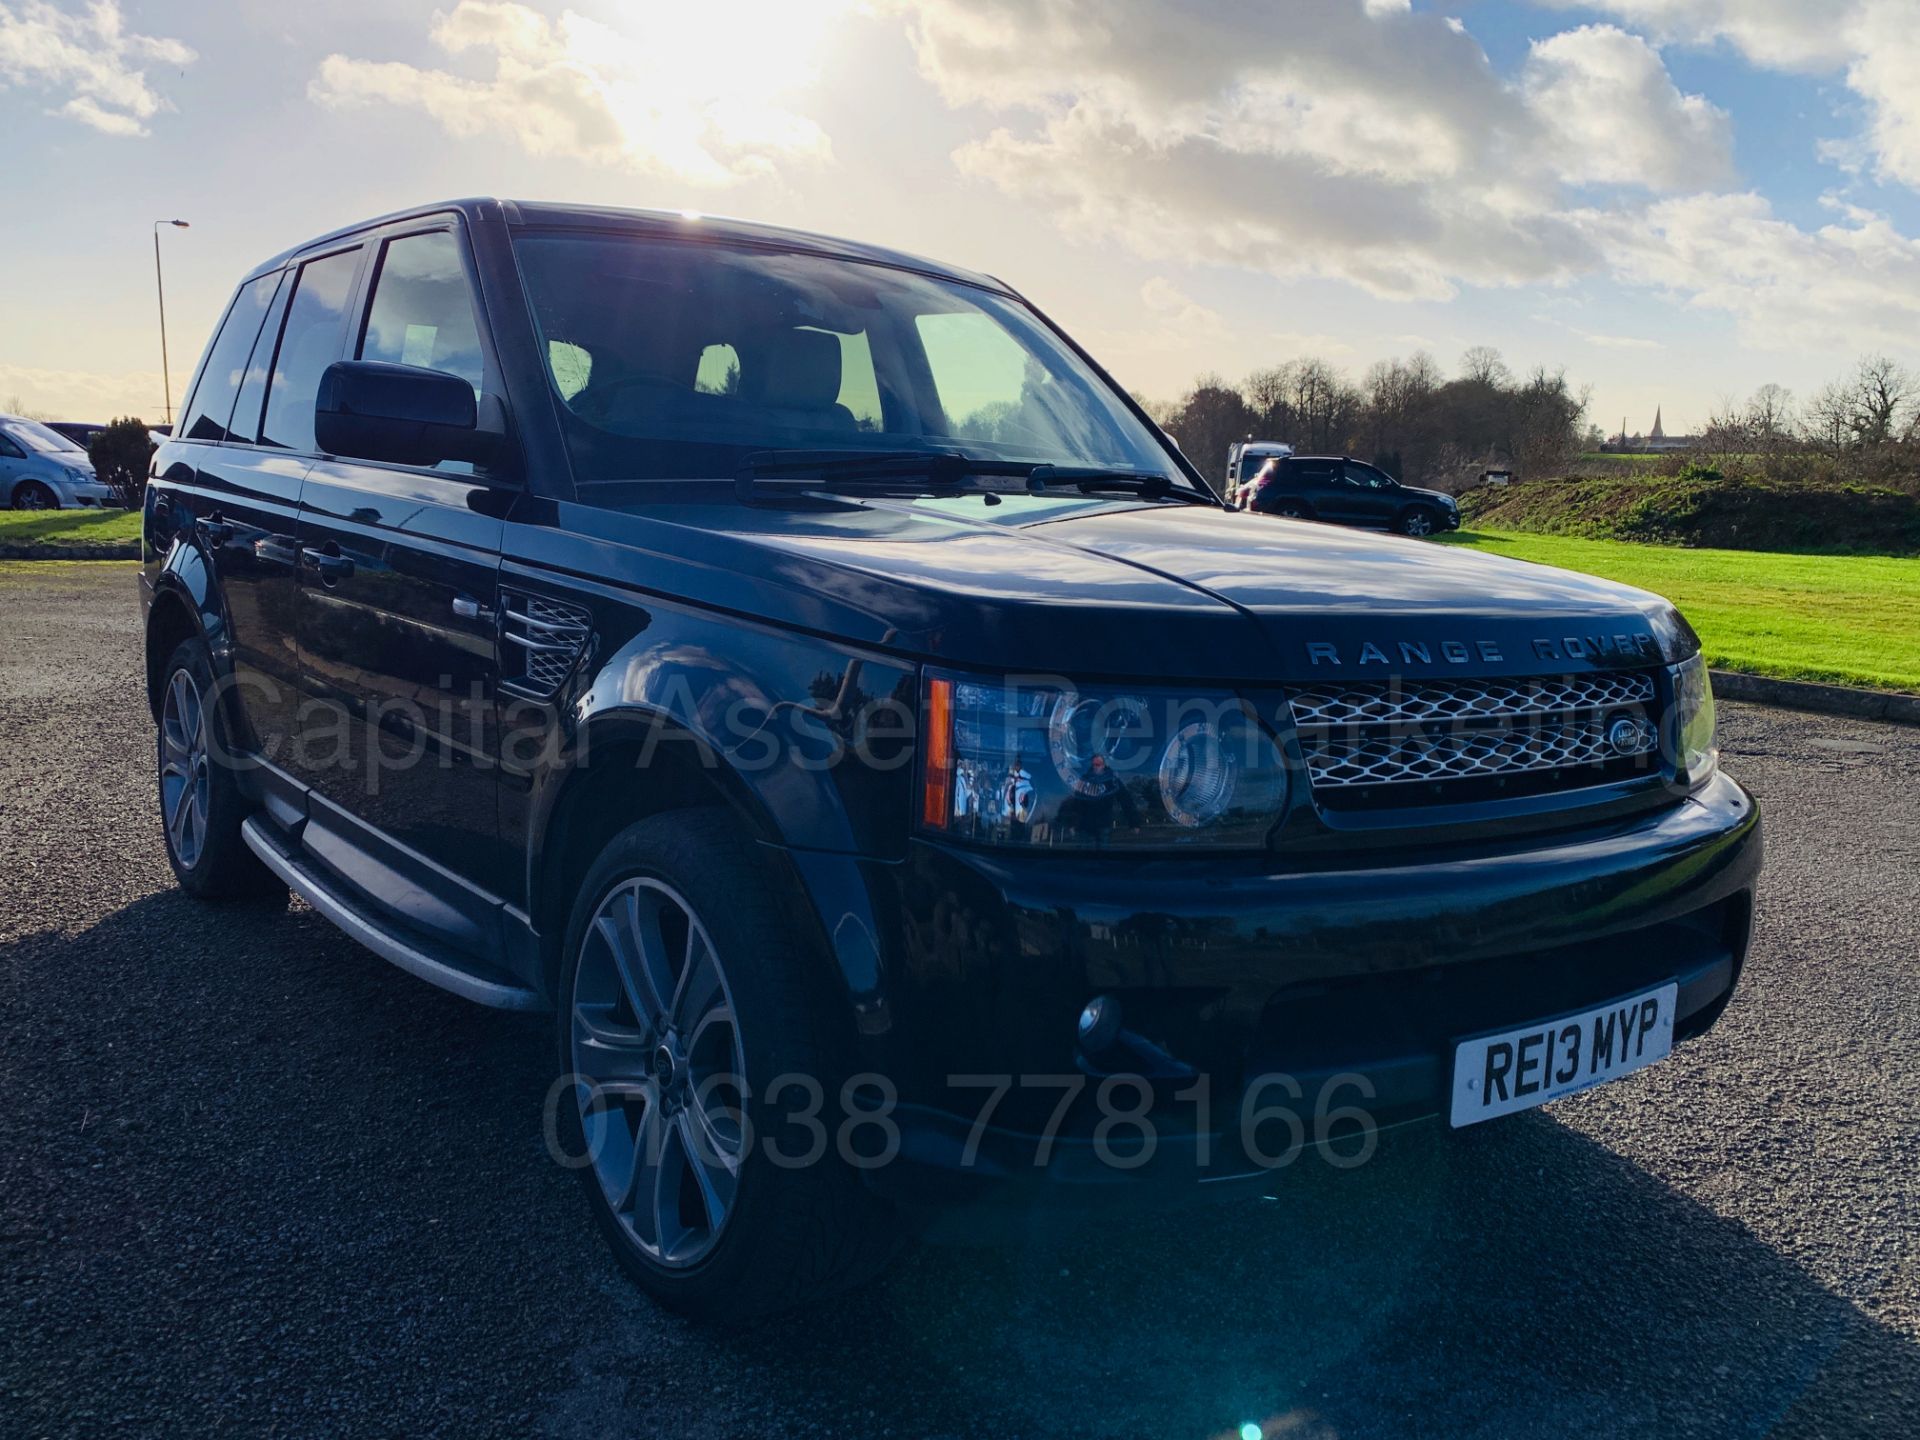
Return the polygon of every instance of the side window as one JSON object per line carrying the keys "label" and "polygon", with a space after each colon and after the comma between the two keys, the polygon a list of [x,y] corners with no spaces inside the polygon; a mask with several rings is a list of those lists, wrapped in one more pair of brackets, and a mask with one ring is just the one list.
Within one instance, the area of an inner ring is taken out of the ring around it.
{"label": "side window", "polygon": [[1344,468],[1345,476],[1348,483],[1361,489],[1384,489],[1389,487],[1390,483],[1382,473],[1369,466],[1348,463]]}
{"label": "side window", "polygon": [[1324,488],[1334,480],[1334,467],[1324,463],[1300,462],[1291,462],[1287,467],[1287,473],[1299,486],[1313,488]]}
{"label": "side window", "polygon": [[592,376],[592,358],[589,352],[579,345],[560,340],[549,340],[547,344],[549,366],[556,386],[564,399],[570,401],[586,387]]}
{"label": "side window", "polygon": [[211,345],[187,409],[183,413],[175,432],[180,439],[220,442],[230,438],[229,421],[248,360],[284,272],[275,271],[242,285]]}
{"label": "side window", "polygon": [[1036,400],[1029,390],[1028,357],[1020,344],[988,315],[976,311],[917,315],[917,329],[951,437],[1009,441],[1025,438],[1031,427],[1023,423],[1023,414]]}
{"label": "side window", "polygon": [[347,310],[359,259],[357,248],[308,262],[299,270],[275,359],[267,395],[261,443],[305,452],[314,450],[313,413],[321,373],[342,353]]}
{"label": "side window", "polygon": [[264,400],[277,340],[280,335],[292,286],[283,282],[278,287],[247,364],[229,426],[230,438],[237,442],[254,443],[258,440]]}
{"label": "side window", "polygon": [[456,235],[444,230],[396,238],[385,245],[358,358],[438,370],[465,378],[479,395],[485,388],[484,364],[473,296]]}
{"label": "side window", "polygon": [[24,453],[19,445],[4,430],[0,430],[0,455],[9,458],[24,458]]}
{"label": "side window", "polygon": [[[870,340],[866,332],[844,332],[822,330],[839,340],[841,351],[841,383],[836,402],[853,415],[858,429],[868,432],[878,432],[884,429],[878,381],[872,357]],[[804,329],[817,329],[821,327],[800,327]]]}
{"label": "side window", "polygon": [[732,345],[724,343],[715,343],[705,346],[700,356],[695,376],[694,389],[702,394],[735,395],[739,393],[740,365],[738,353]]}

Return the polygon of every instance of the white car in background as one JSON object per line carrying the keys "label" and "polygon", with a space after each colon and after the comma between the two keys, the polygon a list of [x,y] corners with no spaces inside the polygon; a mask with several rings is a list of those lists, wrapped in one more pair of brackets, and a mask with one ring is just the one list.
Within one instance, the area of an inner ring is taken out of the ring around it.
{"label": "white car in background", "polygon": [[1280,442],[1249,440],[1232,444],[1229,450],[1225,497],[1231,507],[1245,509],[1252,481],[1269,459],[1291,455],[1294,447]]}
{"label": "white car in background", "polygon": [[35,420],[0,414],[0,506],[18,510],[107,507],[116,504],[115,491],[98,480],[88,453],[67,437]]}

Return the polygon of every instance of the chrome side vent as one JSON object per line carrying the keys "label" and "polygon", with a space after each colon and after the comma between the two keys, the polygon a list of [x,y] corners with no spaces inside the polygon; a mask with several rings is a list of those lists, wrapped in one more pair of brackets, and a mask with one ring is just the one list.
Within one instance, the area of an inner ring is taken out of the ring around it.
{"label": "chrome side vent", "polygon": [[552,698],[570,677],[591,641],[591,615],[580,607],[527,592],[501,589],[503,687],[540,699]]}

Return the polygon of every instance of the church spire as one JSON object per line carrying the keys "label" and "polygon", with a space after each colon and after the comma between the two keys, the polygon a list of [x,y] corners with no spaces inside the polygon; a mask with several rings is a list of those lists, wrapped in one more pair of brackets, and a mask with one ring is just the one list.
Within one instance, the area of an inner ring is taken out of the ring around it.
{"label": "church spire", "polygon": [[1661,409],[1657,406],[1655,419],[1649,439],[1660,440],[1666,438],[1663,429]]}

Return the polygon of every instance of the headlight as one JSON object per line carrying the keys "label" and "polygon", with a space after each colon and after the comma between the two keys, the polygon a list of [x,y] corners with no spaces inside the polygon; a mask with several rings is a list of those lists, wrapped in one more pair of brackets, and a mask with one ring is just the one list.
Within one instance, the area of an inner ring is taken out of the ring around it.
{"label": "headlight", "polygon": [[72,467],[66,467],[65,472],[69,482],[80,484],[90,484],[95,483],[95,475],[91,472]]}
{"label": "headlight", "polygon": [[1058,848],[1260,848],[1287,794],[1284,762],[1271,737],[1237,696],[1153,687],[1085,687],[1058,680],[996,679],[929,671],[925,679],[920,824],[926,830],[980,842]]}
{"label": "headlight", "polygon": [[1690,785],[1697,785],[1711,777],[1717,767],[1718,753],[1715,743],[1715,709],[1709,673],[1703,657],[1696,655],[1673,669],[1674,701],[1672,728],[1674,739],[1672,751],[1679,778]]}

